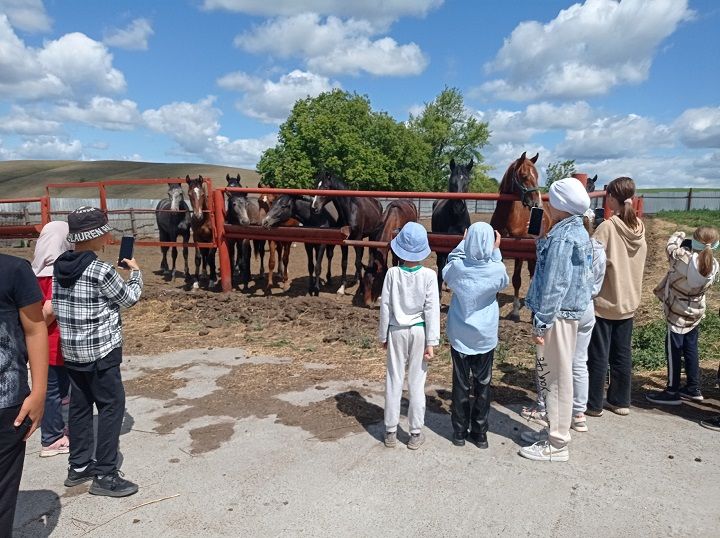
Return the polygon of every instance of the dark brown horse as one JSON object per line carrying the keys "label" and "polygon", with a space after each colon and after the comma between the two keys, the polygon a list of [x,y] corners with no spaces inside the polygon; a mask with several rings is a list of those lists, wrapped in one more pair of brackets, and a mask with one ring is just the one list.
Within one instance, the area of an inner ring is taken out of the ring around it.
{"label": "dark brown horse", "polygon": [[[326,204],[333,201],[338,210],[340,226],[348,226],[350,230],[349,240],[360,240],[377,234],[382,226],[382,205],[374,198],[341,196],[335,197],[315,196],[312,203],[312,210],[319,213]],[[320,190],[348,190],[348,186],[341,180],[330,173],[324,172],[319,175],[317,187]],[[361,276],[364,247],[355,247],[356,258],[355,263],[355,281],[359,283]],[[342,278],[341,285],[337,292],[338,295],[344,295],[347,284],[347,253],[342,251]]]}
{"label": "dark brown horse", "polygon": [[[527,159],[525,151],[521,156],[510,165],[504,175],[499,187],[499,193],[504,194],[514,194],[520,197],[520,201],[498,201],[490,223],[492,227],[505,237],[528,237],[527,230],[531,207],[542,207],[542,201],[538,183],[538,173],[535,167],[539,154]],[[514,297],[513,310],[509,319],[518,320],[521,306],[519,292],[521,285],[521,275],[523,260],[516,258],[512,280],[514,291]],[[536,264],[535,260],[528,260],[528,267],[530,278],[533,276]]]}
{"label": "dark brown horse", "polygon": [[[274,284],[274,273],[277,257],[278,273],[281,279],[281,288],[285,290],[288,280],[288,265],[292,242],[269,241],[269,251],[267,277],[265,287],[265,292],[269,293]],[[259,198],[259,207],[265,212],[266,216],[263,220],[263,226],[270,211],[278,196],[271,194],[261,194]],[[282,226],[291,227],[295,227],[300,225],[299,221],[293,218],[290,218],[279,224]],[[261,182],[258,187],[266,187]]]}
{"label": "dark brown horse", "polygon": [[[209,211],[208,197],[204,184],[203,176],[193,179],[188,176],[186,178],[191,209],[191,225],[194,243],[213,243],[214,237],[212,223],[212,217]],[[198,288],[200,266],[202,263],[202,275],[204,280],[208,280],[208,267],[209,269],[209,286],[215,286],[217,277],[215,262],[215,248],[195,248],[195,280],[192,288]]]}
{"label": "dark brown horse", "polygon": [[[370,249],[369,264],[364,266],[365,272],[362,278],[354,299],[354,303],[363,306],[369,306],[375,302],[381,294],[386,272],[388,268],[388,248]],[[395,200],[388,205],[383,214],[383,226],[379,233],[372,237],[371,240],[385,242],[389,242],[398,231],[408,222],[418,222],[418,212],[414,203],[407,200]],[[398,260],[393,252],[392,255],[393,265],[397,265]]]}

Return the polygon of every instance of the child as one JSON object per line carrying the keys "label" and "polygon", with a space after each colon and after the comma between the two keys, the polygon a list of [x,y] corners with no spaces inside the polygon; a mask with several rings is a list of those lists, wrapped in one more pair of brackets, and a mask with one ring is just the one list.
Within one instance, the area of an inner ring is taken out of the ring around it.
{"label": "child", "polygon": [[67,241],[68,225],[63,221],[53,221],[44,226],[36,243],[32,267],[44,296],[43,313],[48,332],[49,342],[49,360],[48,381],[44,415],[41,426],[41,446],[40,457],[47,457],[69,453],[69,440],[66,434],[66,427],[62,413],[62,399],[68,394],[69,380],[64,365],[59,340],[59,331],[51,303],[53,266],[56,259],[63,253],[71,249],[72,245]]}
{"label": "child", "polygon": [[[497,293],[508,285],[509,279],[499,251],[500,236],[489,224],[478,222],[470,226],[463,241],[449,255],[447,264],[443,270],[443,280],[453,293],[448,313],[447,328],[453,364],[453,376],[451,418],[454,432],[452,441],[457,446],[464,446],[470,428],[470,440],[480,448],[488,448],[487,435],[491,394],[490,385],[494,352],[498,342],[499,309],[497,301]],[[470,389],[476,398],[470,411]]]}
{"label": "child", "polygon": [[549,429],[546,440],[544,432],[524,432],[521,439],[534,444],[519,449],[520,456],[537,461],[568,461],[573,398],[572,359],[576,344],[579,319],[588,307],[592,289],[592,247],[589,236],[583,225],[582,217],[591,202],[583,185],[575,178],[565,178],[553,183],[550,189],[547,211],[552,226],[545,238],[537,240],[537,267],[526,298],[526,303],[533,311],[533,340],[542,350],[538,352],[537,367],[540,372],[541,386],[544,393]]}
{"label": "child", "polygon": [[407,447],[414,450],[423,445],[425,438],[422,430],[426,405],[425,386],[428,363],[434,357],[434,346],[439,345],[439,296],[436,272],[419,264],[431,253],[425,228],[416,222],[408,222],[391,242],[391,249],[401,261],[401,265],[390,268],[386,275],[381,298],[378,334],[379,340],[387,351],[387,366],[385,404],[385,446],[394,447],[397,442],[397,430],[406,364],[408,369],[409,409],[408,414],[410,437]]}
{"label": "child", "polygon": [[[60,329],[62,350],[72,389],[69,413],[70,450],[68,476],[64,483],[68,488],[92,479],[90,494],[122,497],[136,493],[139,486],[122,478],[118,469],[118,454],[119,436],[125,409],[125,394],[120,371],[122,359],[122,337],[120,308],[133,306],[140,297],[143,284],[139,268],[135,260],[122,260],[131,269],[129,281],[125,282],[111,265],[97,259],[96,252],[104,250],[110,231],[106,215],[97,208],[81,207],[68,216],[69,234],[67,240],[75,244],[75,251],[62,254],[54,264],[52,303]],[[96,462],[92,461],[94,444],[93,423],[93,403],[98,409],[97,441],[95,449]]]}
{"label": "child", "polygon": [[610,371],[610,381],[607,391],[606,408],[623,417],[629,414],[632,368],[631,340],[634,314],[640,303],[642,282],[647,250],[644,225],[637,217],[632,205],[632,199],[635,193],[635,184],[631,178],[621,177],[610,182],[606,190],[606,203],[614,215],[600,224],[592,237],[604,245],[607,258],[606,273],[602,288],[594,301],[596,320],[588,350],[588,363],[589,385],[586,415],[596,417],[602,416],[606,376],[609,365]]}
{"label": "child", "polygon": [[[669,238],[666,249],[670,267],[664,278],[655,289],[654,293],[662,302],[667,323],[666,348],[666,357],[668,365],[668,381],[665,390],[647,394],[646,398],[652,403],[662,405],[679,405],[681,400],[702,401],[703,397],[700,388],[700,376],[698,354],[699,325],[704,316],[706,307],[705,294],[718,276],[718,262],[713,257],[713,251],[720,243],[717,229],[707,226],[696,228],[689,248],[682,244],[685,238],[684,232],[676,232]],[[684,356],[687,383],[685,387],[680,388],[681,362]]]}
{"label": "child", "polygon": [[[43,414],[47,381],[48,347],[47,331],[42,312],[43,295],[28,262],[17,257],[0,254],[0,313],[0,399],[0,536],[11,536],[16,503],[24,462],[26,441],[39,425]],[[32,377],[32,391],[28,383],[28,361]]]}

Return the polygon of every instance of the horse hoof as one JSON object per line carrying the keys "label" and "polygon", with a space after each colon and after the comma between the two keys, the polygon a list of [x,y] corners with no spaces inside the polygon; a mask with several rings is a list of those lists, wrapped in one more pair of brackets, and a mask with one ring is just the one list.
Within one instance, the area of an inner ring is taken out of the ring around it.
{"label": "horse hoof", "polygon": [[336,294],[340,296],[346,295],[345,294],[345,285],[343,285],[337,290]]}
{"label": "horse hoof", "polygon": [[194,290],[199,289],[200,285],[199,287],[199,282],[195,281],[192,286],[192,290],[193,288]]}

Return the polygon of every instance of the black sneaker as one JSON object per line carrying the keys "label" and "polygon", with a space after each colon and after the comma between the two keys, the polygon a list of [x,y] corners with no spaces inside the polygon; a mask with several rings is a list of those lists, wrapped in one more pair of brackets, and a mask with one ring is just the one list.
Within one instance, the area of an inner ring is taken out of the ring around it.
{"label": "black sneaker", "polygon": [[123,497],[132,495],[138,492],[138,485],[122,478],[124,475],[121,471],[117,470],[109,474],[96,476],[89,490],[89,494],[114,497]]}
{"label": "black sneaker", "polygon": [[466,432],[458,433],[459,432],[454,432],[453,434],[452,441],[455,446],[457,446],[461,447],[465,445],[467,434]]}
{"label": "black sneaker", "polygon": [[81,471],[77,471],[70,466],[68,468],[68,475],[63,484],[67,487],[71,487],[79,485],[93,479],[95,476],[95,468],[94,463],[90,463]]}
{"label": "black sneaker", "polygon": [[679,395],[681,399],[691,401],[700,402],[704,400],[704,398],[699,389],[694,390],[696,391],[691,391],[686,387],[684,387],[679,390]]}
{"label": "black sneaker", "polygon": [[646,394],[646,398],[648,401],[657,405],[680,405],[681,403],[680,395],[676,392],[671,392],[667,390],[649,393]]}
{"label": "black sneaker", "polygon": [[720,415],[719,415],[712,418],[700,421],[700,425],[708,429],[716,431],[720,431]]}
{"label": "black sneaker", "polygon": [[469,435],[471,440],[479,449],[487,449],[489,446],[487,439],[487,435],[485,432],[479,433],[474,433],[474,432]]}

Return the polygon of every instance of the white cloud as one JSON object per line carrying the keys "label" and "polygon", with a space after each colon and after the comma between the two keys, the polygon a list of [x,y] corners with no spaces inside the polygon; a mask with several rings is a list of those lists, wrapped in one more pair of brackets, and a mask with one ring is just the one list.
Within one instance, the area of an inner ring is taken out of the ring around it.
{"label": "white cloud", "polygon": [[103,44],[93,40],[81,33],[66,34],[56,40],[46,42],[42,48],[36,49],[28,47],[17,37],[5,15],[0,14],[0,72],[3,76],[0,80],[0,97],[22,100],[28,100],[67,97],[83,98],[89,95],[120,92],[125,90],[126,84],[123,74],[112,66],[112,56]]}
{"label": "white cloud", "polygon": [[377,76],[392,76],[415,75],[421,73],[429,62],[417,44],[413,43],[401,45],[390,37],[370,38],[379,31],[369,21],[352,19],[344,21],[335,16],[329,16],[323,21],[319,15],[312,13],[304,13],[288,17],[275,19],[268,22],[236,37],[235,44],[247,51],[255,53],[265,52],[282,57],[298,56],[304,59],[312,72],[334,74],[357,74],[363,71]]}
{"label": "white cloud", "polygon": [[62,125],[58,122],[27,113],[29,112],[21,107],[13,106],[9,115],[0,118],[0,132],[19,135],[35,135],[57,133],[60,129]]}
{"label": "white cloud", "polygon": [[249,117],[255,118],[267,123],[282,123],[287,117],[296,101],[308,97],[314,97],[325,91],[340,87],[339,82],[330,80],[326,77],[299,70],[295,70],[280,77],[279,81],[264,80],[239,71],[225,75],[218,80],[218,85],[225,89],[243,92],[243,96],[236,105],[239,110]]}
{"label": "white cloud", "polygon": [[104,38],[104,43],[111,46],[129,50],[148,50],[148,40],[154,33],[150,22],[144,18],[139,18],[132,21],[129,26],[123,29],[114,29],[109,31]]}
{"label": "white cloud", "polygon": [[663,147],[672,147],[674,140],[673,133],[668,126],[655,123],[651,120],[634,114],[624,116],[601,118],[595,121],[591,126],[581,129],[568,130],[564,141],[556,147],[557,152],[566,158],[575,159],[596,159],[626,157],[634,155],[647,155],[650,151]]}
{"label": "white cloud", "polygon": [[248,168],[254,168],[264,151],[270,147],[275,146],[277,142],[277,135],[274,133],[255,139],[241,139],[231,140],[223,136],[218,136],[213,139],[212,144],[208,149],[207,156],[215,162]]}
{"label": "white cloud", "polygon": [[56,107],[55,113],[59,119],[87,124],[101,129],[114,130],[132,130],[142,121],[135,102],[127,99],[117,101],[107,97],[96,96],[91,99],[86,107],[74,102],[65,103]]}
{"label": "white cloud", "polygon": [[691,19],[693,15],[685,0],[588,0],[583,4],[576,4],[559,12],[558,16],[547,24],[531,21],[521,22],[506,40],[494,60],[486,65],[486,71],[503,73],[503,77],[485,83],[473,94],[490,94],[500,98],[516,100],[526,100],[538,98],[574,98],[605,94],[616,85],[640,83],[647,78],[653,57],[659,44],[674,32],[679,23]]}
{"label": "white cloud", "polygon": [[11,24],[15,27],[28,32],[43,32],[51,29],[52,20],[47,14],[42,0],[0,0],[0,12],[6,14]]}
{"label": "white cloud", "polygon": [[707,147],[714,148],[720,148],[720,107],[706,107],[702,108],[688,109],[675,121],[674,126],[677,131],[682,142],[687,146],[693,148]]}
{"label": "white cloud", "polygon": [[157,109],[150,109],[143,112],[142,117],[148,127],[153,130],[167,135],[178,143],[182,150],[191,153],[202,153],[210,141],[220,130],[219,118],[222,112],[214,106],[215,97],[210,96],[196,103],[176,102],[165,105]]}
{"label": "white cloud", "polygon": [[274,16],[290,16],[308,12],[349,17],[356,17],[374,20],[393,20],[403,16],[425,16],[429,11],[442,5],[443,0],[368,0],[358,1],[336,0],[204,0],[203,7],[209,10],[225,10],[245,13],[253,15]]}
{"label": "white cloud", "polygon": [[27,159],[35,159],[50,160],[54,159],[63,160],[73,160],[84,159],[83,150],[83,146],[79,140],[68,140],[53,136],[42,136],[24,141],[20,146],[13,150],[14,158]]}

